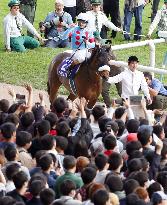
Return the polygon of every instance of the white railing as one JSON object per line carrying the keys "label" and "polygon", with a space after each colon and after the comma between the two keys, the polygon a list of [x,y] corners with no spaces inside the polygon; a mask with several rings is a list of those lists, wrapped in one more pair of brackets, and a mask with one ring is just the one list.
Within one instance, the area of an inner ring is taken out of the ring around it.
{"label": "white railing", "polygon": [[[165,41],[166,40],[163,38],[158,39],[148,40],[136,42],[133,43],[123,44],[112,46],[112,51],[125,49],[132,48],[141,46],[145,46],[148,45],[150,50],[150,62],[149,66],[138,65],[140,66],[138,68],[142,71],[147,71],[155,73],[163,74],[167,74],[167,71],[163,69],[161,69],[155,68],[155,44],[160,43],[164,43]],[[118,66],[127,66],[127,63],[120,61],[118,61],[118,63],[115,61],[110,61],[110,64],[113,63]]]}

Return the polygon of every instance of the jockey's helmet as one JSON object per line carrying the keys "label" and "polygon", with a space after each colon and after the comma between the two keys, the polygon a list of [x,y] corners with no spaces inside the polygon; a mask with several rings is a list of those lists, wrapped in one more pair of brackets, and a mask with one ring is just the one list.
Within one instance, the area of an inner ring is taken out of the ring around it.
{"label": "jockey's helmet", "polygon": [[11,0],[8,4],[9,7],[18,6],[20,5],[20,1],[18,0]]}
{"label": "jockey's helmet", "polygon": [[80,13],[77,18],[77,21],[83,21],[87,23],[88,23],[88,15],[85,13]]}

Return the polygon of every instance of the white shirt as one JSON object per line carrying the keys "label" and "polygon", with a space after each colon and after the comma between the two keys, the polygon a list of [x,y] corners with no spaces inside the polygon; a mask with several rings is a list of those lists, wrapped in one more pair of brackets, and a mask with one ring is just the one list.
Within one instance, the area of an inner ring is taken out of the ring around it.
{"label": "white shirt", "polygon": [[[36,36],[38,36],[39,35],[35,28],[33,26],[25,17],[25,16],[20,13],[19,12],[17,16],[15,16],[10,13],[4,18],[3,24],[4,22],[4,32],[5,44],[7,49],[10,49],[10,37],[17,37],[21,36],[21,31],[23,26],[27,28],[29,31],[31,33]],[[16,23],[15,17],[17,17],[17,21],[20,28],[20,30],[18,27]]]}
{"label": "white shirt", "polygon": [[76,6],[76,0],[63,0],[65,8],[66,7],[72,7]]}
{"label": "white shirt", "polygon": [[138,95],[138,92],[141,86],[141,88],[147,98],[150,99],[150,96],[148,86],[144,77],[143,73],[137,70],[134,72],[133,72],[129,69],[127,69],[125,70],[119,74],[113,77],[111,77],[108,79],[108,83],[115,83],[122,82],[122,92],[121,97],[125,99],[129,97],[130,96],[134,95]]}
{"label": "white shirt", "polygon": [[[111,21],[109,21],[105,14],[103,12],[99,11],[97,14],[98,24],[98,29],[100,33],[101,30],[103,25],[104,25],[110,29],[112,30],[119,31],[120,31],[120,28],[116,27]],[[86,13],[88,16],[89,21],[88,22],[88,26],[87,24],[88,29],[92,30],[93,32],[96,31],[96,23],[95,25],[96,19],[96,14],[92,9],[91,11],[87,11]]]}

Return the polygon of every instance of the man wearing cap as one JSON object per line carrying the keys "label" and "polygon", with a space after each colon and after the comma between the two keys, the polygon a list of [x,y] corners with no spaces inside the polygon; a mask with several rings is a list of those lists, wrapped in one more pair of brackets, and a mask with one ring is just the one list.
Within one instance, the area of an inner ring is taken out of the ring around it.
{"label": "man wearing cap", "polygon": [[85,12],[87,13],[89,19],[88,24],[88,29],[92,30],[94,32],[99,32],[100,34],[103,25],[112,30],[120,32],[122,31],[122,29],[117,27],[111,22],[108,19],[105,14],[101,11],[100,12],[101,4],[101,0],[91,0],[92,10],[90,11]]}
{"label": "man wearing cap", "polygon": [[166,16],[167,12],[167,0],[164,0],[164,4],[162,8],[159,10],[158,11],[154,19],[149,28],[148,34],[147,35],[149,39],[151,36],[151,35],[158,24],[158,35],[159,37],[163,37],[167,38],[167,14]]}
{"label": "man wearing cap", "polygon": [[90,58],[91,54],[92,53],[88,50],[91,48],[93,48],[95,47],[95,43],[94,39],[93,32],[87,29],[88,17],[89,16],[85,13],[80,13],[77,18],[78,24],[78,26],[76,26],[67,30],[64,34],[62,38],[63,39],[71,38],[71,45],[73,52],[72,56],[73,64],[74,65],[80,63],[82,63],[86,58]]}
{"label": "man wearing cap", "polygon": [[[113,77],[109,77],[108,79],[107,82],[111,84],[115,83],[122,82],[122,92],[121,96],[124,100],[125,99],[129,98],[129,96],[138,95],[138,92],[140,88],[141,88],[145,95],[149,104],[152,102],[150,96],[148,86],[144,77],[143,73],[137,70],[138,62],[139,62],[137,57],[135,56],[130,56],[128,60],[128,68],[119,74]],[[109,72],[108,75],[109,76]]]}
{"label": "man wearing cap", "polygon": [[66,39],[62,40],[61,37],[64,33],[73,23],[72,18],[70,14],[64,11],[64,4],[63,0],[56,0],[55,3],[55,11],[49,13],[45,19],[44,24],[43,22],[40,28],[40,31],[45,33],[45,38],[48,39],[45,44],[46,47],[54,48],[59,47],[61,48],[69,46],[68,45],[68,40]]}
{"label": "man wearing cap", "polygon": [[5,46],[7,51],[13,51],[22,52],[26,51],[26,48],[31,48],[31,49],[39,47],[40,43],[35,39],[29,36],[23,36],[22,33],[22,29],[23,25],[25,27],[35,36],[41,41],[43,42],[43,39],[30,22],[19,12],[20,6],[20,1],[18,0],[11,0],[8,4],[8,5],[10,8],[10,12],[4,19],[4,28]]}

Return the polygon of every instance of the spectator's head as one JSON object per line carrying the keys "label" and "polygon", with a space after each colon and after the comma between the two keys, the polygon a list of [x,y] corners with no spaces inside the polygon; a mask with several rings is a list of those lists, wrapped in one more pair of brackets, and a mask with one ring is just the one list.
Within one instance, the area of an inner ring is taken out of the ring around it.
{"label": "spectator's head", "polygon": [[45,117],[45,120],[49,121],[51,128],[51,129],[55,128],[56,125],[58,121],[58,118],[56,114],[52,112],[48,113]]}
{"label": "spectator's head", "polygon": [[141,172],[137,172],[135,175],[134,179],[138,181],[141,187],[149,188],[148,187],[148,179],[149,181],[148,173],[144,171],[139,171]]}
{"label": "spectator's head", "polygon": [[43,205],[51,205],[52,203],[55,199],[55,193],[52,189],[48,188],[43,189],[40,193],[40,199]]}
{"label": "spectator's head", "polygon": [[163,188],[165,193],[167,194],[167,171],[161,171],[160,173],[159,171],[157,178],[157,182],[159,182]]}
{"label": "spectator's head", "polygon": [[71,170],[76,170],[76,160],[74,156],[67,155],[69,156],[65,156],[63,161],[63,165],[64,169],[68,171]]}
{"label": "spectator's head", "polygon": [[45,135],[49,133],[51,126],[50,128],[50,124],[49,121],[45,120],[41,120],[36,126],[36,129],[39,135],[40,136],[41,136]]}
{"label": "spectator's head", "polygon": [[154,125],[153,128],[153,133],[155,133],[159,139],[160,138],[162,141],[165,137],[164,129],[162,125]]}
{"label": "spectator's head", "polygon": [[140,142],[138,141],[130,141],[132,142],[128,142],[126,146],[126,151],[129,156],[135,151],[137,150],[141,150],[142,152],[141,148],[142,150],[142,146]]}
{"label": "spectator's head", "polygon": [[9,196],[2,196],[4,197],[0,198],[0,204],[3,205],[15,205],[16,201],[13,197]]}
{"label": "spectator's head", "polygon": [[87,157],[81,156],[77,158],[76,166],[77,172],[82,172],[83,169],[87,167],[90,163],[90,161]]}
{"label": "spectator's head", "polygon": [[47,153],[47,151],[45,150],[40,150],[36,152],[35,157],[36,162],[36,166],[39,167],[39,161],[41,157]]}
{"label": "spectator's head", "polygon": [[102,133],[106,132],[106,124],[109,122],[111,122],[111,119],[104,116],[100,118],[99,118],[98,122],[99,128]]}
{"label": "spectator's head", "polygon": [[44,182],[41,180],[34,180],[30,183],[29,184],[29,190],[31,194],[35,197],[39,196],[40,192],[44,189],[45,189],[45,185],[46,186]]}
{"label": "spectator's head", "polygon": [[150,201],[148,193],[146,189],[142,187],[137,187],[135,191],[133,192],[135,193],[139,196],[138,197],[146,202],[149,202]]}
{"label": "spectator's head", "polygon": [[76,144],[75,148],[74,149],[74,156],[77,158],[81,156],[89,157],[88,148],[88,146],[85,140],[81,139],[79,139],[79,140]]}
{"label": "spectator's head", "polygon": [[19,171],[21,167],[18,163],[13,163],[9,165],[6,167],[5,173],[7,178],[7,179],[11,181],[12,180],[14,175],[18,172],[19,172]]}
{"label": "spectator's head", "polygon": [[153,183],[149,186],[147,190],[149,195],[150,200],[152,197],[152,195],[154,192],[161,191],[161,187],[160,183],[156,182]]}
{"label": "spectator's head", "polygon": [[117,146],[117,142],[115,136],[114,136],[110,134],[109,134],[106,136],[105,137],[103,141],[104,146],[106,150],[115,150],[113,149]]}
{"label": "spectator's head", "polygon": [[88,167],[84,169],[81,173],[81,177],[83,181],[84,184],[90,184],[92,181],[93,183],[93,181],[96,176],[96,170],[95,169],[91,167]]}
{"label": "spectator's head", "polygon": [[93,195],[92,201],[94,204],[95,205],[105,205],[109,204],[110,198],[109,197],[109,193],[106,191],[108,190],[100,189],[96,191]]}
{"label": "spectator's head", "polygon": [[152,142],[152,138],[153,128],[151,126],[147,125],[142,125],[138,130],[137,137],[140,142],[141,142],[142,146],[144,146],[144,147],[151,144]]}
{"label": "spectator's head", "polygon": [[4,123],[1,127],[1,133],[3,138],[7,141],[12,140],[14,137],[15,139],[16,133],[16,126],[12,123],[7,122],[9,123]]}
{"label": "spectator's head", "polygon": [[68,122],[63,121],[61,122],[59,122],[56,127],[57,133],[57,135],[62,136],[67,138],[70,132],[70,128],[68,124],[66,123]]}
{"label": "spectator's head", "polygon": [[149,72],[144,72],[144,76],[148,85],[151,83],[152,79],[152,74]]}
{"label": "spectator's head", "polygon": [[13,177],[13,181],[15,186],[17,190],[21,190],[21,189],[25,191],[26,192],[28,185],[28,178],[27,174],[23,171],[20,171],[16,173]]}
{"label": "spectator's head", "polygon": [[68,107],[68,102],[62,97],[58,97],[58,99],[57,97],[53,103],[53,109],[56,113],[58,116],[63,114]]}
{"label": "spectator's head", "polygon": [[118,119],[114,121],[118,124],[119,129],[118,130],[117,136],[119,137],[122,136],[123,132],[124,134],[125,128],[125,124],[122,120]]}
{"label": "spectator's head", "polygon": [[4,153],[5,157],[7,160],[8,161],[13,161],[17,160],[18,156],[18,152],[16,148],[10,145],[9,145],[5,148]]}
{"label": "spectator's head", "polygon": [[47,178],[43,173],[40,172],[33,174],[30,179],[29,183],[29,187],[32,182],[38,180],[36,181],[41,181],[44,185],[45,183],[46,188],[48,186],[47,182]]}
{"label": "spectator's head", "polygon": [[25,128],[27,128],[33,124],[35,120],[34,115],[32,112],[27,112],[23,114],[20,119],[21,125]]}
{"label": "spectator's head", "polygon": [[128,119],[126,126],[128,133],[137,133],[140,123],[138,120],[134,119],[130,119],[129,121]]}
{"label": "spectator's head", "polygon": [[139,199],[138,195],[134,193],[129,194],[126,198],[126,205],[136,205],[136,204]]}
{"label": "spectator's head", "polygon": [[56,148],[56,141],[55,137],[54,137],[51,135],[47,134],[41,137],[41,143],[43,150],[51,150]]}
{"label": "spectator's head", "polygon": [[106,168],[107,170],[109,166],[108,161],[108,157],[102,154],[98,154],[95,158],[95,164],[99,171],[100,171]]}
{"label": "spectator's head", "polygon": [[64,180],[61,184],[60,187],[60,191],[62,195],[66,196],[70,196],[74,197],[76,193],[75,190],[76,190],[76,186],[74,182],[70,180],[66,179],[68,180]]}
{"label": "spectator's head", "polygon": [[105,190],[106,189],[104,185],[102,184],[93,182],[89,187],[87,191],[88,191],[88,193],[89,199],[93,199],[93,196],[96,191],[101,189]]}
{"label": "spectator's head", "polygon": [[20,121],[18,116],[16,114],[12,113],[8,114],[8,115],[5,120],[5,122],[10,122],[14,124],[16,125],[14,126],[18,127],[19,123],[19,121]]}
{"label": "spectator's head", "polygon": [[135,189],[140,186],[138,182],[139,181],[137,181],[134,179],[129,179],[127,180],[126,180],[124,184],[124,188],[126,195],[126,196],[134,192]]}
{"label": "spectator's head", "polygon": [[116,171],[117,169],[122,167],[123,165],[123,159],[121,155],[122,154],[116,153],[118,152],[113,152],[109,157],[108,161],[109,165],[109,170]]}
{"label": "spectator's head", "polygon": [[3,99],[1,100],[0,101],[0,111],[3,111],[1,112],[7,113],[9,108],[9,101],[7,99]]}
{"label": "spectator's head", "polygon": [[56,136],[56,149],[58,152],[63,151],[65,151],[67,149],[68,145],[68,141],[65,137],[61,136]]}
{"label": "spectator's head", "polygon": [[47,171],[51,169],[53,166],[53,159],[51,155],[50,154],[46,154],[42,156],[39,160],[39,164],[41,168],[43,171]]}
{"label": "spectator's head", "polygon": [[112,191],[113,193],[118,191],[122,191],[123,189],[123,183],[121,178],[119,177],[121,176],[112,175],[114,174],[109,174],[106,178],[105,184],[107,185],[111,193]]}
{"label": "spectator's head", "polygon": [[126,110],[126,108],[121,106],[121,107],[116,108],[115,112],[114,116],[115,114],[115,118],[116,120],[121,119],[121,118],[125,112]]}
{"label": "spectator's head", "polygon": [[113,193],[109,193],[110,204],[113,205],[120,205],[119,199],[117,195]]}
{"label": "spectator's head", "polygon": [[16,143],[18,147],[24,147],[26,150],[30,148],[32,140],[32,136],[29,132],[23,131],[19,131],[18,133],[17,131],[16,139]]}
{"label": "spectator's head", "polygon": [[140,159],[134,158],[135,159],[130,159],[132,160],[128,161],[128,168],[129,172],[140,171],[142,170],[142,164]]}
{"label": "spectator's head", "polygon": [[92,114],[94,118],[95,121],[98,121],[100,117],[104,116],[105,112],[104,107],[100,105],[95,105],[97,106],[94,106],[92,110]]}

